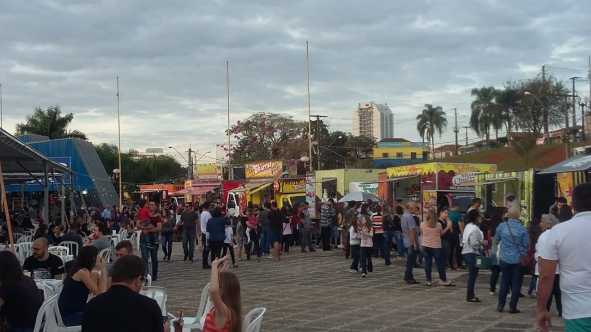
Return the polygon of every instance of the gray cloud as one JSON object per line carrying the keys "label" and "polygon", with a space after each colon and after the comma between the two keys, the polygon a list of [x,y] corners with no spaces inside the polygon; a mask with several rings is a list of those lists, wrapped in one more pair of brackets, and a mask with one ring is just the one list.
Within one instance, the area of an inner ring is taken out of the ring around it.
{"label": "gray cloud", "polygon": [[[85,131],[94,142],[115,142],[114,76],[120,75],[123,144],[128,148],[137,148],[191,145],[203,151],[214,149],[216,144],[225,142],[224,60],[231,61],[232,120],[236,121],[258,111],[281,112],[305,119],[304,48],[306,38],[311,41],[312,112],[327,114],[332,128],[350,130],[351,112],[358,102],[369,100],[389,103],[400,121],[394,126],[398,135],[417,139],[414,118],[425,102],[440,105],[447,110],[457,107],[464,122],[470,103],[469,89],[482,85],[502,85],[505,81],[525,79],[536,74],[542,64],[552,64],[549,71],[560,78],[585,74],[586,58],[591,52],[588,19],[591,3],[577,1],[364,1],[279,1],[275,0],[217,1],[29,1],[6,0],[0,6],[0,81],[3,85],[6,124],[10,130],[37,106],[60,104],[64,111],[77,114],[72,127]],[[586,83],[580,83],[581,91],[587,91]],[[442,140],[448,140],[452,134],[450,130]]]}

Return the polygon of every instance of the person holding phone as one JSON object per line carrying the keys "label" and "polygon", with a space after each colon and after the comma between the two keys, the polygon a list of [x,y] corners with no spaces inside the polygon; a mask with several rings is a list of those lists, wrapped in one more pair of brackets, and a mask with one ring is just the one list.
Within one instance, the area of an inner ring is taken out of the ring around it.
{"label": "person holding phone", "polygon": [[237,276],[229,270],[230,263],[227,255],[221,258],[216,259],[212,262],[211,277],[209,292],[213,306],[207,314],[203,327],[203,332],[241,332],[242,328],[240,284]]}

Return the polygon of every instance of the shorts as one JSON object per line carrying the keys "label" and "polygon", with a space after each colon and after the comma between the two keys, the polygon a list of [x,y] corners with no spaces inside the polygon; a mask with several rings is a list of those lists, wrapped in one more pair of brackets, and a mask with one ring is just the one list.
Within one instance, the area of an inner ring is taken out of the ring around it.
{"label": "shorts", "polygon": [[281,234],[274,232],[270,232],[270,243],[272,244],[276,242],[282,243],[280,242],[282,241]]}

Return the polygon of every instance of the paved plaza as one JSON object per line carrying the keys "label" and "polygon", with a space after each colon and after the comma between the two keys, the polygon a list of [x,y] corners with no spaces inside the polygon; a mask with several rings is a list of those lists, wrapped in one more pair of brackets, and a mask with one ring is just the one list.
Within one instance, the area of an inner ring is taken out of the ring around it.
{"label": "paved plaza", "polygon": [[[382,259],[374,259],[374,272],[364,279],[358,274],[353,274],[347,271],[350,263],[337,251],[302,254],[298,249],[278,263],[263,257],[259,263],[255,260],[239,262],[240,266],[233,271],[239,275],[242,291],[243,315],[255,307],[267,307],[267,312],[264,318],[263,331],[283,331],[287,332],[306,331],[470,331],[535,331],[533,324],[535,299],[522,298],[519,304],[520,314],[499,313],[495,311],[496,297],[488,295],[488,273],[481,272],[477,287],[477,294],[484,303],[466,303],[465,298],[467,272],[450,272],[450,278],[456,281],[457,287],[437,287],[427,288],[424,284],[424,273],[422,269],[415,269],[415,276],[421,284],[409,286],[402,282],[403,268],[402,261],[397,261],[391,266],[385,266]],[[161,278],[154,285],[167,287],[168,295],[168,311],[175,313],[182,309],[186,315],[195,315],[201,290],[210,278],[209,270],[202,270],[200,259],[192,264],[182,261],[182,249],[175,243],[172,262],[160,262]],[[561,331],[562,323],[556,316],[553,321],[555,331]]]}

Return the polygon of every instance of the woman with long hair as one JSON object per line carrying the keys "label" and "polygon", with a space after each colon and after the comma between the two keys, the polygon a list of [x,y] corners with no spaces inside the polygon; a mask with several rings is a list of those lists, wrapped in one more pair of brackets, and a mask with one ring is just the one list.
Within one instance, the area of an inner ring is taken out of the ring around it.
{"label": "woman with long hair", "polygon": [[37,313],[43,301],[43,292],[38,289],[34,281],[29,277],[25,275],[17,258],[11,251],[0,251],[0,312],[2,312],[8,324],[8,331],[33,331],[34,326]]}
{"label": "woman with long hair", "polygon": [[475,285],[479,270],[476,264],[476,258],[482,251],[483,247],[484,235],[478,226],[480,222],[480,214],[478,210],[473,209],[466,214],[464,232],[462,238],[462,251],[463,259],[468,267],[469,273],[467,284],[467,302],[480,302],[479,298],[475,296]]}
{"label": "woman with long hair", "polygon": [[[373,239],[374,231],[370,221],[367,215],[363,213],[364,209],[362,206],[362,212],[360,216],[360,244],[360,250],[362,273],[362,277],[365,278],[368,272],[373,272],[373,263],[371,258],[373,247]],[[367,211],[367,208],[364,210]]]}
{"label": "woman with long hair", "polygon": [[240,283],[237,276],[233,273],[228,271],[229,265],[228,256],[223,257],[212,261],[211,278],[209,292],[211,301],[213,306],[207,314],[203,327],[203,332],[242,332],[241,301]]}
{"label": "woman with long hair", "polygon": [[162,246],[162,250],[164,255],[163,259],[164,261],[168,260],[170,262],[171,258],[173,243],[173,237],[174,227],[176,223],[176,219],[175,214],[173,210],[163,209],[163,220],[161,232]]}
{"label": "woman with long hair", "polygon": [[[425,220],[420,225],[421,235],[421,243],[425,257],[424,258],[424,264],[426,279],[426,286],[432,286],[432,263],[434,258],[438,270],[440,281],[440,285],[445,286],[453,286],[453,283],[447,281],[445,267],[445,263],[442,258],[442,250],[441,235],[443,234],[443,230],[441,226],[437,221],[435,214],[436,210],[427,210],[425,214]],[[448,228],[451,228],[451,223],[449,223]]]}
{"label": "woman with long hair", "polygon": [[350,267],[350,272],[354,273],[359,272],[360,254],[360,249],[361,237],[359,231],[358,222],[356,218],[351,220],[351,225],[349,228],[349,239],[350,251],[352,259],[352,263]]}
{"label": "woman with long hair", "polygon": [[[83,310],[90,294],[97,295],[106,291],[107,287],[107,273],[104,262],[98,255],[98,249],[93,246],[86,246],[81,248],[75,261],[63,283],[63,289],[58,300],[58,304],[63,321],[66,326],[79,326],[82,322]],[[92,271],[96,268],[99,271]]]}

